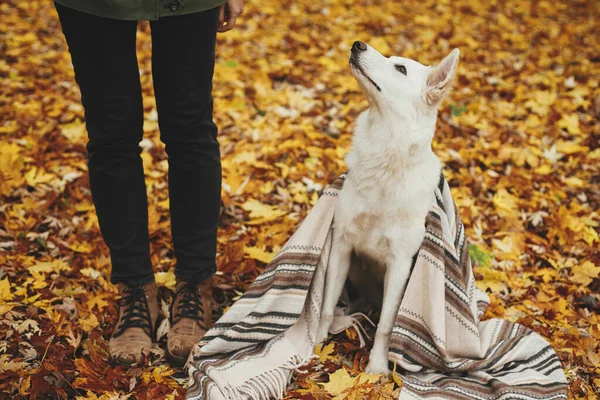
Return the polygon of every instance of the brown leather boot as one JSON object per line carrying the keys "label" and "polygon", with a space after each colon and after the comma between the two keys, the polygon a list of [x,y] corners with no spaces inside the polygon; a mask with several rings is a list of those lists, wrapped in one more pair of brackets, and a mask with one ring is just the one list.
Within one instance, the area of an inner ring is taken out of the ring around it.
{"label": "brown leather boot", "polygon": [[212,322],[212,278],[210,278],[199,284],[190,283],[183,281],[178,281],[175,294],[171,304],[170,315],[170,329],[168,333],[167,346],[167,357],[174,366],[183,367],[190,353],[192,348],[204,335],[209,328]]}
{"label": "brown leather boot", "polygon": [[118,363],[131,365],[140,362],[151,350],[154,337],[156,322],[159,312],[157,300],[157,287],[155,281],[142,285],[130,286],[123,284],[119,284],[119,320],[109,342],[109,356]]}

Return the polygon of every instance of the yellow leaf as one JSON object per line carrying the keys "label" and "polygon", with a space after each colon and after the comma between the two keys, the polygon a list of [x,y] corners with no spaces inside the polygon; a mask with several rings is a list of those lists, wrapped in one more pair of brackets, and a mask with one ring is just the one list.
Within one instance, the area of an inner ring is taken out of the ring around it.
{"label": "yellow leaf", "polygon": [[506,189],[499,189],[496,193],[493,198],[493,203],[501,216],[508,216],[513,214],[518,211],[517,204],[517,198],[509,193],[508,193]]}
{"label": "yellow leaf", "polygon": [[283,163],[280,162],[273,164],[277,167],[281,169],[281,173],[280,171],[281,176],[283,179],[287,178],[290,169],[288,165],[287,165]]}
{"label": "yellow leaf", "polygon": [[1,125],[0,126],[0,134],[11,134],[15,132],[19,129],[19,124],[14,120],[7,120]]}
{"label": "yellow leaf", "polygon": [[321,363],[325,362],[327,359],[331,359],[330,355],[334,352],[334,343],[332,342],[324,346],[320,345],[318,345],[315,349],[315,354],[319,356],[319,359]]}
{"label": "yellow leaf", "polygon": [[317,60],[324,68],[330,72],[338,72],[342,70],[342,65],[338,63],[336,63],[336,61],[330,57],[326,56],[322,56],[317,58]]}
{"label": "yellow leaf", "polygon": [[542,278],[543,282],[547,283],[554,280],[555,279],[557,275],[557,271],[553,269],[543,268],[542,268],[538,270],[535,275]]}
{"label": "yellow leaf", "polygon": [[83,318],[84,317],[80,317],[79,320],[81,326],[83,330],[89,333],[99,325],[99,321],[94,313],[89,313],[87,317]]}
{"label": "yellow leaf", "polygon": [[569,133],[574,134],[580,134],[579,122],[579,118],[577,114],[573,113],[574,114],[563,114],[562,118],[558,122],[558,127],[566,129]]}
{"label": "yellow leaf", "polygon": [[502,240],[494,239],[492,241],[494,247],[506,254],[504,256],[516,257],[520,257],[525,248],[525,238],[524,234],[520,233],[508,233]]}
{"label": "yellow leaf", "polygon": [[273,182],[269,181],[265,183],[265,184],[260,190],[262,194],[268,194],[272,192],[274,188],[274,186]]}
{"label": "yellow leaf", "polygon": [[31,385],[31,375],[28,375],[20,382],[19,387],[19,394],[23,396],[28,395]]}
{"label": "yellow leaf", "polygon": [[35,273],[44,273],[55,272],[59,273],[61,271],[67,271],[71,269],[64,261],[60,260],[54,260],[50,262],[40,262],[28,267],[28,271]]}
{"label": "yellow leaf", "polygon": [[28,365],[28,363],[24,362],[18,362],[11,360],[11,356],[5,354],[1,356],[0,357],[0,374],[4,373],[6,371],[15,371],[24,370]]}
{"label": "yellow leaf", "polygon": [[102,276],[102,273],[99,271],[95,269],[90,267],[87,267],[80,270],[80,273],[85,276],[94,279],[96,279]]}
{"label": "yellow leaf", "polygon": [[[88,391],[87,390],[85,398],[84,396],[75,396],[76,400],[100,400],[92,391]],[[81,378],[79,379],[85,380],[85,378]],[[80,382],[82,382],[81,380]],[[84,380],[83,382],[85,382]]]}
{"label": "yellow leaf", "polygon": [[52,263],[47,262],[43,262],[34,265],[27,268],[30,273],[35,274],[47,273],[53,271],[54,269],[54,265],[53,267]]}
{"label": "yellow leaf", "polygon": [[257,247],[246,247],[244,251],[246,255],[250,258],[258,260],[268,264],[275,257],[276,253],[274,252],[269,252],[265,251],[265,247]]}
{"label": "yellow leaf", "polygon": [[355,384],[364,383],[374,383],[378,381],[384,375],[380,374],[368,374],[364,372],[361,372],[355,379]]}
{"label": "yellow leaf", "polygon": [[539,163],[539,158],[534,154],[527,148],[521,148],[503,147],[500,151],[498,157],[503,160],[508,160],[510,159],[514,162],[516,166],[522,167],[526,163],[534,168],[538,167]]}
{"label": "yellow leaf", "polygon": [[75,122],[71,123],[64,126],[61,132],[70,142],[81,142],[86,138],[86,133],[85,124],[78,120]]}
{"label": "yellow leaf", "polygon": [[87,230],[91,230],[92,227],[98,227],[98,221],[96,213],[91,213],[89,214],[88,215],[88,219],[85,225],[85,229]]}
{"label": "yellow leaf", "polygon": [[373,37],[375,38],[370,38],[368,44],[377,50],[382,54],[386,56],[390,56],[394,53],[385,38],[381,37]]}
{"label": "yellow leaf", "polygon": [[564,298],[560,297],[555,302],[547,304],[548,306],[562,317],[572,315],[574,315],[574,313],[570,308],[569,303]]}
{"label": "yellow leaf", "polygon": [[[46,275],[42,273],[35,271],[30,271],[32,276],[34,280],[33,285],[33,289],[38,290],[46,287],[47,285],[46,279]],[[26,282],[30,282],[29,280]]]}
{"label": "yellow leaf", "polygon": [[93,296],[88,299],[87,303],[87,307],[90,312],[92,310],[94,306],[97,306],[99,311],[101,312],[105,307],[109,305],[109,303],[102,298],[98,296]]}
{"label": "yellow leaf", "polygon": [[152,170],[153,166],[153,159],[152,155],[148,152],[147,151],[143,151],[140,155],[142,159],[144,171],[148,174]]}
{"label": "yellow leaf", "polygon": [[338,158],[342,160],[349,150],[349,148],[347,148],[339,146],[335,148],[335,153],[337,157]]}
{"label": "yellow leaf", "polygon": [[583,238],[586,243],[591,246],[594,242],[600,242],[600,239],[598,234],[594,228],[589,226],[584,229],[583,234]]}
{"label": "yellow leaf", "polygon": [[583,187],[585,184],[585,182],[579,178],[575,177],[576,176],[572,176],[565,179],[566,184],[572,187]]}
{"label": "yellow leaf", "polygon": [[563,154],[572,154],[582,152],[586,152],[590,149],[586,146],[582,146],[576,142],[572,141],[557,141],[556,144],[556,151],[557,151]]}
{"label": "yellow leaf", "polygon": [[309,203],[314,206],[318,200],[319,198],[319,196],[317,192],[316,191],[312,193]]}
{"label": "yellow leaf", "polygon": [[39,293],[37,294],[36,294],[27,298],[26,301],[30,303],[30,304],[35,302],[35,301],[43,294]]}
{"label": "yellow leaf", "polygon": [[145,371],[141,376],[144,383],[147,384],[153,381],[160,383],[164,382],[164,378],[173,375],[174,370],[169,367],[163,366],[154,367],[151,371]]}
{"label": "yellow leaf", "polygon": [[165,400],[174,400],[176,399],[178,395],[177,390],[174,389],[173,392],[172,392],[165,397]]}
{"label": "yellow leaf", "polygon": [[89,202],[83,202],[83,201],[75,205],[75,210],[79,212],[91,211],[95,209],[93,203]]}
{"label": "yellow leaf", "polygon": [[557,96],[555,92],[545,91],[536,91],[532,93],[531,99],[524,103],[526,107],[527,107],[540,116],[544,117],[549,113],[550,107],[556,100]]}
{"label": "yellow leaf", "polygon": [[600,267],[589,261],[586,261],[581,264],[575,266],[571,268],[572,278],[571,276],[571,281],[578,284],[586,286],[590,284],[594,278],[600,277]]}
{"label": "yellow leaf", "polygon": [[392,378],[395,383],[400,387],[402,387],[402,381],[400,377],[396,372],[397,366],[396,362],[394,362],[394,367],[392,373]]}
{"label": "yellow leaf", "polygon": [[46,183],[51,181],[57,177],[53,174],[46,173],[43,169],[39,169],[34,166],[29,171],[25,173],[25,178],[28,185],[33,187],[39,184]]}
{"label": "yellow leaf", "polygon": [[501,318],[506,319],[512,322],[516,322],[518,319],[527,315],[522,311],[516,307],[514,306],[510,306],[512,307],[507,308],[503,314]]}
{"label": "yellow leaf", "polygon": [[8,280],[8,277],[5,278],[1,280],[0,281],[0,300],[3,301],[12,300],[13,296],[10,291],[10,284]]}
{"label": "yellow leaf", "polygon": [[[0,303],[0,316],[2,316],[6,313],[10,311],[11,311],[14,306],[15,305],[11,305],[4,303]],[[0,297],[1,299],[1,294]]]}
{"label": "yellow leaf", "polygon": [[333,374],[329,374],[329,382],[321,384],[324,389],[330,394],[336,396],[340,394],[345,390],[352,387],[354,383],[355,378],[350,376],[347,370],[342,367],[334,372]]}
{"label": "yellow leaf", "polygon": [[323,392],[323,390],[319,384],[319,383],[311,379],[310,374],[306,379],[306,384],[309,386],[304,388],[299,388],[297,389],[298,393],[305,394],[313,394],[317,392]]}
{"label": "yellow leaf", "polygon": [[576,216],[571,214],[569,210],[565,206],[561,206],[558,211],[556,215],[561,228],[570,230],[575,233],[582,232],[586,227],[585,222],[580,218]]}
{"label": "yellow leaf", "polygon": [[482,278],[476,280],[476,287],[485,292],[488,288],[494,293],[506,292],[507,288],[506,282],[508,281],[508,278],[504,272],[484,267],[475,267],[474,270],[475,273],[482,276]]}
{"label": "yellow leaf", "polygon": [[345,331],[346,335],[349,340],[354,340],[358,337],[356,329],[347,328]]}
{"label": "yellow leaf", "polygon": [[242,207],[245,211],[250,211],[249,217],[252,220],[247,223],[251,224],[256,224],[274,220],[286,214],[286,212],[277,208],[276,206],[272,206],[264,204],[254,199],[250,199],[243,204]]}
{"label": "yellow leaf", "polygon": [[552,172],[552,168],[551,166],[547,164],[544,164],[535,169],[535,173],[542,175],[547,175],[551,173]]}
{"label": "yellow leaf", "polygon": [[24,164],[24,160],[20,153],[21,147],[16,144],[4,141],[0,141],[0,194],[7,194],[24,183],[24,177],[22,171]]}
{"label": "yellow leaf", "polygon": [[159,272],[155,273],[155,280],[158,287],[164,286],[170,289],[171,289],[175,288],[176,284],[176,278],[172,270],[170,270],[166,272]]}
{"label": "yellow leaf", "polygon": [[75,252],[82,253],[90,253],[92,250],[92,245],[86,242],[82,242],[78,243],[77,242],[69,245],[68,248]]}

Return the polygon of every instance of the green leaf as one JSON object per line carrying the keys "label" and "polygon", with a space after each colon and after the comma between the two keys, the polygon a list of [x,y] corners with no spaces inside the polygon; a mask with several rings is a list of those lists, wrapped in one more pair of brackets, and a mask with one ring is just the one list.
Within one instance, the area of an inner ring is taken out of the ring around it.
{"label": "green leaf", "polygon": [[451,107],[451,111],[454,116],[459,116],[464,113],[467,109],[466,106],[463,105],[458,108],[457,108],[456,104],[452,104]]}
{"label": "green leaf", "polygon": [[262,110],[259,108],[255,106],[255,108],[257,112],[260,116],[264,116],[266,115],[266,111]]}
{"label": "green leaf", "polygon": [[472,264],[476,262],[476,263],[481,266],[489,268],[491,267],[491,261],[493,260],[493,256],[489,253],[483,249],[476,245],[472,244],[468,246]]}

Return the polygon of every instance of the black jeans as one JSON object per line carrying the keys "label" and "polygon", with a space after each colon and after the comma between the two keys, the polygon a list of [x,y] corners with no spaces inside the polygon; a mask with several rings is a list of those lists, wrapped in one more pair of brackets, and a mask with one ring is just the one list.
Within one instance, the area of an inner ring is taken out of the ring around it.
{"label": "black jeans", "polygon": [[[72,59],[76,79],[81,91],[89,140],[87,145],[90,185],[102,236],[110,251],[112,266],[111,281],[115,283],[144,284],[154,279],[149,253],[148,214],[146,190],[139,144],[143,136],[143,117],[142,94],[136,52],[136,21],[126,21],[103,18],[55,4]],[[175,273],[177,277],[191,281],[200,281],[210,276],[216,269],[216,242],[222,175],[217,129],[212,119],[213,103],[211,96],[216,34],[219,10],[217,8],[203,12],[151,21],[152,51],[152,70],[161,139],[165,143],[169,166],[168,181],[169,185],[171,230],[177,263]]]}

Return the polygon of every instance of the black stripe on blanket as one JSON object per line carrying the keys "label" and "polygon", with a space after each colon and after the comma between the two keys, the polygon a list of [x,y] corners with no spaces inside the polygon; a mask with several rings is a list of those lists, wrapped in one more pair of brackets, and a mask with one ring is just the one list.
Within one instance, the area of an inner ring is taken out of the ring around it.
{"label": "black stripe on blanket", "polygon": [[281,285],[275,284],[268,287],[270,288],[265,291],[256,293],[249,293],[247,292],[241,297],[245,299],[254,298],[259,298],[265,295],[265,293],[271,290],[287,290],[291,289],[308,290],[309,286],[305,285]]}
{"label": "black stripe on blanket", "polygon": [[230,327],[235,326],[250,328],[254,328],[260,326],[275,329],[284,329],[288,328],[294,324],[277,324],[273,323],[259,322],[255,324],[251,324],[246,322],[240,322],[238,323],[218,323],[214,324],[213,328],[220,329],[225,329]]}
{"label": "black stripe on blanket", "polygon": [[266,317],[271,318],[280,318],[297,320],[300,316],[300,314],[296,313],[288,313],[277,311],[272,311],[270,312],[263,313],[259,312],[252,312],[248,314],[249,317],[256,318],[262,318]]}

